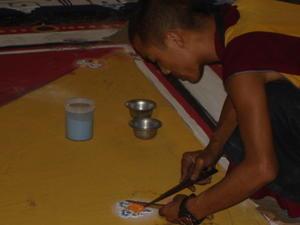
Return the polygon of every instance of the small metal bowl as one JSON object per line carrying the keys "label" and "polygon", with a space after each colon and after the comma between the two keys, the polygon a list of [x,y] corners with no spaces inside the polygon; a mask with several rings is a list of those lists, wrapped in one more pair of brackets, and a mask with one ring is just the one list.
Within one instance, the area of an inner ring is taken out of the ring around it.
{"label": "small metal bowl", "polygon": [[130,115],[134,118],[146,118],[151,117],[153,110],[156,106],[156,104],[154,101],[146,99],[132,99],[134,100],[127,101],[125,104],[128,109],[129,109],[130,113]]}
{"label": "small metal bowl", "polygon": [[134,133],[137,138],[144,139],[150,139],[154,137],[157,133],[157,131],[162,125],[161,121],[158,120],[153,118],[137,118],[130,121],[129,124],[133,129]]}

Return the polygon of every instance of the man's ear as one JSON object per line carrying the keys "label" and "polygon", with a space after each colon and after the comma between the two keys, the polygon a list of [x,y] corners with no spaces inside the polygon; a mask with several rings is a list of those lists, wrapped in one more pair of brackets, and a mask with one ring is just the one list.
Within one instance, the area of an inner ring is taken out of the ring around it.
{"label": "man's ear", "polygon": [[168,47],[176,47],[183,48],[184,46],[184,40],[183,33],[177,30],[173,30],[171,31],[167,31],[165,35],[165,45]]}

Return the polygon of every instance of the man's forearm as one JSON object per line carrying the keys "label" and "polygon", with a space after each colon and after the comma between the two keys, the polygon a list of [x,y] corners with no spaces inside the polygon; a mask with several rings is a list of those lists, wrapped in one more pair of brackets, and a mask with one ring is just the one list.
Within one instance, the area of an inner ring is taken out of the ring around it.
{"label": "man's forearm", "polygon": [[228,95],[224,103],[223,107],[218,124],[213,136],[211,138],[209,144],[209,148],[216,155],[220,155],[222,154],[222,150],[224,145],[229,138],[233,132],[237,125],[236,113],[232,103]]}
{"label": "man's forearm", "polygon": [[[198,218],[203,218],[211,214],[229,207],[234,205],[244,200],[256,191],[267,183],[270,179],[264,176],[263,171],[259,167],[255,167],[255,164],[246,162],[245,161],[239,165],[219,183],[213,186],[195,198],[192,199],[187,202],[187,206],[188,210],[192,213]],[[263,175],[256,176],[261,173]],[[252,180],[254,176],[256,179]]]}

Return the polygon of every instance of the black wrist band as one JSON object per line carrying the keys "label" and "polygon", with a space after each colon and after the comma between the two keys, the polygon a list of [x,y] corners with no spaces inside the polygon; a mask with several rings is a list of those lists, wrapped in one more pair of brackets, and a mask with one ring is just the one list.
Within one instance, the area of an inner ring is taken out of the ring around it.
{"label": "black wrist band", "polygon": [[186,203],[189,198],[193,196],[186,196],[184,200],[181,203],[179,207],[179,212],[178,214],[179,218],[183,218],[184,217],[191,221],[193,225],[196,225],[201,224],[204,219],[197,219],[191,212],[190,213],[186,207]]}

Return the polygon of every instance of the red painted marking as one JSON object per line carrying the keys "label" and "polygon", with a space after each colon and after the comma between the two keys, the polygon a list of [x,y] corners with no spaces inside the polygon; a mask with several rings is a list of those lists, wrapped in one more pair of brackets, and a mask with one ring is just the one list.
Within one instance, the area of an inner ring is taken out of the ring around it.
{"label": "red painted marking", "polygon": [[30,53],[16,54],[0,55],[1,68],[0,85],[0,106],[5,104],[27,93],[67,74],[68,74],[79,66],[75,63],[80,59],[90,59],[99,58],[121,48],[115,48],[81,49],[77,49],[65,51],[55,51]]}

